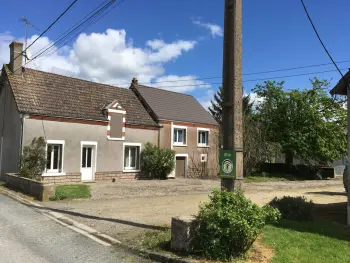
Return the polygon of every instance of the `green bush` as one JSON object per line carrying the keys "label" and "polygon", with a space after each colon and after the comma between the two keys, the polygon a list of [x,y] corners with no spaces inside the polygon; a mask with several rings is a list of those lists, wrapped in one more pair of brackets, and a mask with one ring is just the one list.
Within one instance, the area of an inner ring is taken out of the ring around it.
{"label": "green bush", "polygon": [[153,178],[164,179],[174,170],[175,166],[175,153],[172,149],[160,148],[147,142],[141,154],[141,170],[145,172]]}
{"label": "green bush", "polygon": [[276,222],[280,217],[280,213],[268,205],[261,208],[244,197],[243,193],[238,191],[233,192],[214,190],[210,197],[210,201],[200,206],[200,210],[197,217],[197,221],[192,230],[193,236],[193,241],[192,246],[194,251],[209,259],[227,261],[235,257],[243,255],[251,246],[266,224]]}
{"label": "green bush", "polygon": [[305,197],[297,197],[285,196],[281,198],[279,198],[275,197],[269,204],[270,206],[275,208],[279,210],[283,219],[298,221],[303,221],[312,220],[312,211],[313,205],[312,201],[308,201]]}
{"label": "green bush", "polygon": [[44,171],[46,164],[46,143],[43,137],[34,138],[29,146],[24,146],[20,161],[20,176],[36,180],[40,180],[43,171]]}

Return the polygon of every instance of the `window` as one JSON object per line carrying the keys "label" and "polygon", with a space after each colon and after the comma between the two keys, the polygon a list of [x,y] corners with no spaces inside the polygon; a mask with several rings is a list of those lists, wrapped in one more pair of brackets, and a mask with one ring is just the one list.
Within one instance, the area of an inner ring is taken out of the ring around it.
{"label": "window", "polygon": [[187,131],[186,127],[174,127],[173,132],[173,144],[176,145],[186,145],[186,136]]}
{"label": "window", "polygon": [[202,164],[203,162],[207,162],[207,154],[201,154],[201,160]]}
{"label": "window", "polygon": [[129,144],[124,145],[124,170],[129,171],[138,171],[140,168],[140,157],[139,159],[140,153],[140,144]]}
{"label": "window", "polygon": [[62,173],[63,169],[63,150],[64,142],[60,141],[48,141],[47,144],[47,155],[46,172],[49,173]]}
{"label": "window", "polygon": [[198,146],[205,147],[209,145],[209,130],[205,129],[198,129]]}

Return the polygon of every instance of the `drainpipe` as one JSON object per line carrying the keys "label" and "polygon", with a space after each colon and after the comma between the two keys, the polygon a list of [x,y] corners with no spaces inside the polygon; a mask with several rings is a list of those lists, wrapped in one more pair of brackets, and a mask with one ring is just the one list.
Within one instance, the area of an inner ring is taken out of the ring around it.
{"label": "drainpipe", "polygon": [[20,139],[19,156],[19,167],[21,162],[21,157],[23,150],[23,142],[24,130],[25,118],[28,117],[24,114],[20,114],[21,127],[20,134]]}

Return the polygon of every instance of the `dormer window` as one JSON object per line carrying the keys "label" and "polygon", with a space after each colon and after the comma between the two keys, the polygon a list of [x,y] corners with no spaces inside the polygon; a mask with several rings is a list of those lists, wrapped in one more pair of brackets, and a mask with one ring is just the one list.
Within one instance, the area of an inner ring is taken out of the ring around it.
{"label": "dormer window", "polygon": [[125,140],[125,136],[126,128],[125,130],[126,116],[126,112],[122,107],[117,101],[113,101],[113,102],[104,108],[104,110],[106,110],[108,114],[108,118],[109,122],[107,128],[107,138],[110,140]]}

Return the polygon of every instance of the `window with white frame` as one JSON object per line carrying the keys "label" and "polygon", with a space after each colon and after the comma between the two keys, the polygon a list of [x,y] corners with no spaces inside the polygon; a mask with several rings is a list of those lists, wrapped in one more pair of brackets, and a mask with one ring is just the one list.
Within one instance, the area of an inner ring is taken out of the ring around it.
{"label": "window with white frame", "polygon": [[129,144],[125,144],[124,147],[124,170],[138,171],[140,168],[140,145]]}
{"label": "window with white frame", "polygon": [[186,145],[187,129],[184,127],[174,127],[173,130],[173,144],[176,145]]}
{"label": "window with white frame", "polygon": [[47,153],[46,172],[49,173],[61,173],[63,170],[63,158],[64,142],[58,141],[48,141],[47,144]]}
{"label": "window with white frame", "polygon": [[205,129],[198,129],[198,146],[208,146],[209,144],[209,130]]}

